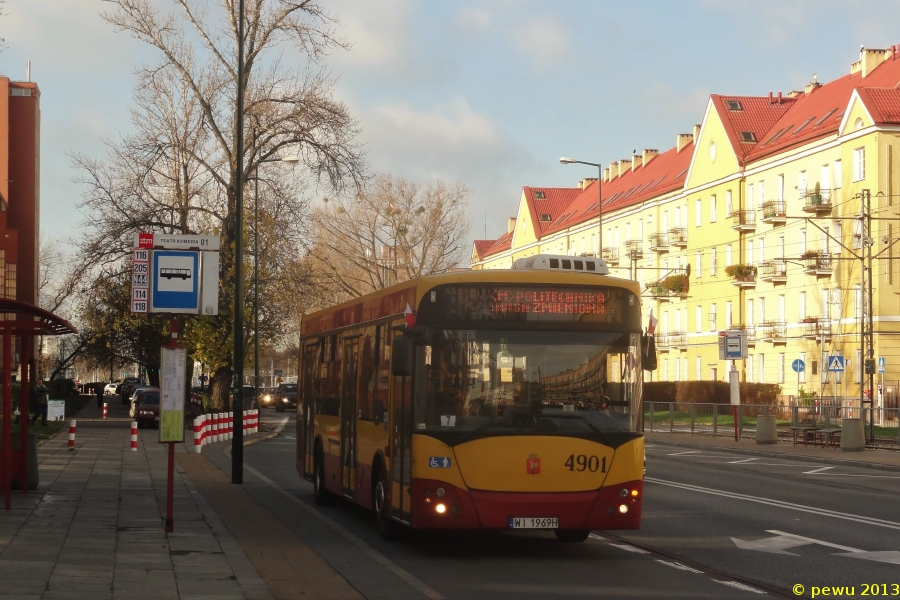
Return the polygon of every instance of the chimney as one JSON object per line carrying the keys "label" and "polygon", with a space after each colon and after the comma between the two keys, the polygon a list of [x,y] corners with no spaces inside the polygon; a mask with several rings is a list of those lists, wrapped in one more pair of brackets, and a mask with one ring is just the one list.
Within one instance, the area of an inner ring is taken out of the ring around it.
{"label": "chimney", "polygon": [[698,142],[701,126],[700,124],[695,124],[693,128],[693,139]]}
{"label": "chimney", "polygon": [[793,90],[789,92],[788,91],[787,97],[790,98],[795,98],[804,93],[798,90]]}
{"label": "chimney", "polygon": [[603,170],[603,181],[605,182],[609,182],[610,180],[610,168],[608,167]]}
{"label": "chimney", "polygon": [[643,160],[642,155],[634,154],[632,157],[632,169],[631,167],[632,172],[638,168],[643,167]]}
{"label": "chimney", "polygon": [[806,84],[804,92],[807,94],[811,93],[815,88],[822,86],[817,80],[817,76],[818,75],[814,74],[812,79],[813,80]]}
{"label": "chimney", "polygon": [[660,153],[657,149],[644,149],[642,152],[642,164],[646,167],[649,162]]}
{"label": "chimney", "polygon": [[26,62],[26,79],[25,77],[26,82],[31,82],[31,61],[29,60],[27,61]]}
{"label": "chimney", "polygon": [[619,167],[618,160],[610,164],[609,170],[610,172],[609,177],[610,181],[618,177],[619,173]]}
{"label": "chimney", "polygon": [[779,105],[783,103],[783,100],[782,93],[780,90],[778,93],[777,102]]}
{"label": "chimney", "polygon": [[879,49],[867,49],[863,48],[860,53],[862,77],[865,78],[890,56],[889,50]]}
{"label": "chimney", "polygon": [[628,159],[620,159],[618,162],[619,175],[620,177],[630,170],[631,165],[631,161]]}
{"label": "chimney", "polygon": [[677,135],[676,146],[677,152],[680,153],[682,149],[695,140],[692,133],[682,133]]}
{"label": "chimney", "polygon": [[516,224],[516,218],[508,218],[508,233],[510,233],[514,231]]}
{"label": "chimney", "polygon": [[578,188],[583,191],[584,190],[588,188],[592,183],[597,181],[597,179],[595,178],[583,178],[578,184]]}

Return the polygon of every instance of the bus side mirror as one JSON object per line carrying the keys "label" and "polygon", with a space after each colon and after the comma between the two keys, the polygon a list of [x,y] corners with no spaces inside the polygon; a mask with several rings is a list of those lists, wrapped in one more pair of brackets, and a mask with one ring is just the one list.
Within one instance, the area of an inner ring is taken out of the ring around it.
{"label": "bus side mirror", "polygon": [[642,335],[641,343],[642,359],[642,369],[650,371],[655,371],[657,368],[657,355],[655,347],[655,340],[653,335]]}
{"label": "bus side mirror", "polygon": [[413,372],[414,345],[412,339],[403,336],[395,338],[392,342],[391,351],[391,372],[393,376],[412,376]]}

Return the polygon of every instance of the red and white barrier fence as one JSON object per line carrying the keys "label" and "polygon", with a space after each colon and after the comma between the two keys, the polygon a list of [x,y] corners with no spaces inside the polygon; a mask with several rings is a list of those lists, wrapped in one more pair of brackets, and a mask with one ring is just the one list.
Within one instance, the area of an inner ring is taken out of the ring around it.
{"label": "red and white barrier fence", "polygon": [[74,419],[70,421],[69,429],[68,446],[68,451],[74,451],[75,449],[76,420]]}
{"label": "red and white barrier fence", "polygon": [[[194,445],[195,453],[201,453],[202,447],[208,444],[233,439],[233,413],[214,413],[196,416],[193,423]],[[258,433],[259,411],[255,409],[243,411],[243,430],[245,434]]]}
{"label": "red and white barrier fence", "polygon": [[137,435],[138,425],[137,421],[132,421],[131,426],[131,451],[137,451]]}
{"label": "red and white barrier fence", "polygon": [[104,402],[102,408],[102,419],[106,419],[108,415],[108,407],[107,403]]}

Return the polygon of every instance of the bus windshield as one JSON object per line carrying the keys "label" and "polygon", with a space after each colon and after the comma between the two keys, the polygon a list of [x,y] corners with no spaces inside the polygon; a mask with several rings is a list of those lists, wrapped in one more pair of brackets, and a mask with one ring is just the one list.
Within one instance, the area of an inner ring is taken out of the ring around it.
{"label": "bus windshield", "polygon": [[495,430],[499,432],[585,433],[638,430],[640,369],[640,334],[601,332],[448,329],[431,331],[426,342],[418,347],[415,381],[416,423],[417,430]]}

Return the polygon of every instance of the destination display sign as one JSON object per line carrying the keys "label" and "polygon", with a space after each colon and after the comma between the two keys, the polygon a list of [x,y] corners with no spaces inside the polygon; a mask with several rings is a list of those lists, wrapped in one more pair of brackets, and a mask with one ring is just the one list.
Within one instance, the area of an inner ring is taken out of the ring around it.
{"label": "destination display sign", "polygon": [[421,302],[416,320],[421,323],[446,322],[589,322],[624,325],[637,330],[640,326],[640,311],[638,299],[630,290],[612,287],[582,286],[560,287],[493,285],[441,285],[427,293]]}

